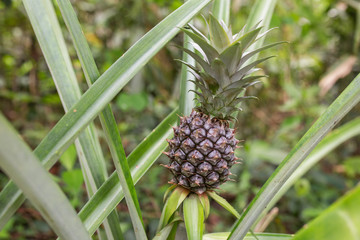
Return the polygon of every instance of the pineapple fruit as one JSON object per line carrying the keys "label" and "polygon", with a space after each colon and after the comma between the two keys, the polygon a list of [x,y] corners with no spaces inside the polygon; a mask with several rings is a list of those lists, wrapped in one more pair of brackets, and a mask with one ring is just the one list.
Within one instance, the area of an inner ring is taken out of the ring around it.
{"label": "pineapple fruit", "polygon": [[255,26],[247,32],[243,29],[237,34],[233,35],[232,30],[223,23],[210,14],[210,18],[207,24],[209,31],[209,38],[203,35],[200,31],[190,24],[181,30],[193,40],[194,52],[187,49],[181,48],[197,62],[200,67],[194,66],[184,62],[190,69],[195,78],[194,83],[198,89],[195,93],[198,104],[193,110],[190,116],[180,117],[180,125],[174,128],[174,137],[169,142],[169,151],[164,153],[170,158],[170,163],[164,166],[173,172],[174,177],[170,182],[187,189],[197,194],[202,194],[217,187],[221,184],[229,180],[230,169],[237,161],[234,152],[239,142],[234,135],[235,130],[229,127],[229,121],[234,120],[233,114],[240,110],[239,105],[243,100],[255,97],[243,96],[246,88],[257,83],[257,79],[265,76],[251,74],[258,70],[255,66],[271,57],[264,58],[253,62],[247,61],[261,51],[279,44],[273,43],[251,51],[247,51],[252,44],[269,32],[260,34],[261,27]]}

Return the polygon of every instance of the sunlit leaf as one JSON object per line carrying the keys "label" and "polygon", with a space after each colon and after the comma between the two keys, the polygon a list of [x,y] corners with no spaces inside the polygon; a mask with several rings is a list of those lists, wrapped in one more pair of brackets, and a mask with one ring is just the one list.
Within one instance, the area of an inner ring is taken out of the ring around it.
{"label": "sunlit leaf", "polygon": [[[249,233],[245,236],[244,240],[287,240],[292,239],[293,235],[286,234],[266,233],[255,233],[255,237],[253,234]],[[203,240],[227,240],[230,233],[231,232],[218,232],[220,233],[215,233],[205,234],[203,238]]]}
{"label": "sunlit leaf", "polygon": [[171,217],[174,213],[179,207],[191,191],[181,187],[177,187],[171,194],[167,200],[163,209],[158,228],[158,232],[168,224]]}
{"label": "sunlit leaf", "polygon": [[359,205],[360,199],[360,184],[357,187],[338,200],[327,209],[323,213],[308,224],[295,235],[294,240],[337,240],[341,239],[352,240],[358,240],[360,237],[360,209]]}
{"label": "sunlit leaf", "polygon": [[289,189],[299,179],[306,173],[313,168],[314,165],[316,164],[328,154],[336,148],[348,140],[356,136],[360,135],[360,118],[357,118],[349,122],[334,130],[321,141],[311,153],[289,178],[276,194],[269,204],[267,210],[263,211],[262,215],[266,214],[268,209],[271,209],[276,203]]}
{"label": "sunlit leaf", "polygon": [[327,109],[312,126],[300,140],[278,167],[257,194],[234,227],[229,239],[240,239],[245,236],[245,235],[256,220],[288,179],[316,146],[326,135],[360,100],[360,75],[358,75],[351,83]]}
{"label": "sunlit leaf", "polygon": [[[117,94],[148,61],[169,41],[178,33],[180,27],[184,25],[206,5],[211,0],[189,0],[152,29],[114,63],[94,84],[68,112],[62,118],[43,140],[34,152],[43,163],[48,170],[57,160],[63,152],[74,140],[81,130],[85,128],[96,116]],[[18,208],[22,204],[21,193],[12,182],[9,182],[0,194],[0,223],[8,221],[4,218],[11,216]]]}
{"label": "sunlit leaf", "polygon": [[195,194],[190,194],[185,200],[183,204],[183,206],[184,220],[187,234],[188,240],[202,240],[202,238],[204,230],[204,211],[201,203],[197,195]]}

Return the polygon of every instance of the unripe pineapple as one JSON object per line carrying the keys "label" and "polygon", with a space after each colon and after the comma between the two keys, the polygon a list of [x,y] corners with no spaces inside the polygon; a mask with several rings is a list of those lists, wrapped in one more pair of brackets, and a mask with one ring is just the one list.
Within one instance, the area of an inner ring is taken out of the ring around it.
{"label": "unripe pineapple", "polygon": [[205,37],[199,30],[189,24],[187,29],[181,30],[193,40],[195,52],[182,48],[187,53],[195,59],[200,68],[185,63],[191,70],[195,78],[194,82],[198,89],[196,92],[198,105],[188,117],[181,117],[179,126],[174,128],[174,138],[168,141],[169,145],[169,151],[165,153],[170,159],[170,163],[166,167],[170,169],[174,176],[172,183],[179,185],[195,193],[200,194],[217,187],[229,179],[230,168],[238,159],[233,155],[239,141],[234,137],[234,130],[229,128],[229,120],[233,120],[232,114],[240,110],[238,106],[242,100],[253,97],[241,97],[246,89],[259,81],[255,80],[264,76],[248,76],[259,69],[253,69],[257,64],[269,58],[264,58],[254,62],[246,63],[250,58],[261,51],[276,45],[280,43],[270,44],[249,52],[246,51],[252,44],[268,32],[259,35],[261,27],[254,27],[246,33],[242,29],[239,34],[233,35],[231,29],[211,15],[208,24],[210,38]]}

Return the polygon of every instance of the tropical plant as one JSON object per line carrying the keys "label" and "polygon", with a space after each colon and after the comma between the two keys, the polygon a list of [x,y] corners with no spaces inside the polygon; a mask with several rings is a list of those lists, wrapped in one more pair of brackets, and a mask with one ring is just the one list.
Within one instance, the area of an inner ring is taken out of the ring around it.
{"label": "tropical plant", "polygon": [[[260,34],[266,33],[277,0],[257,0],[253,7],[243,32],[235,38],[226,27],[229,23],[230,0],[217,0],[213,2],[209,25],[210,41],[194,27],[182,28],[211,1],[207,0],[189,0],[168,16],[147,33],[113,64],[107,71],[100,75],[89,47],[73,8],[69,0],[58,0],[57,4],[71,37],[89,87],[85,93],[81,94],[60,27],[51,1],[41,0],[28,0],[23,2],[33,28],[55,83],[66,113],[32,152],[6,119],[0,115],[0,166],[10,179],[0,194],[0,229],[4,226],[27,197],[61,239],[88,239],[103,224],[107,236],[99,236],[105,239],[124,239],[115,207],[125,197],[136,239],[148,239],[144,225],[139,203],[134,186],[156,161],[167,146],[166,140],[173,137],[171,126],[175,126],[179,115],[189,115],[194,107],[194,91],[199,97],[200,105],[192,115],[181,120],[180,124],[193,119],[207,120],[210,114],[219,120],[210,121],[214,128],[231,134],[224,144],[232,150],[237,143],[229,128],[228,120],[237,106],[245,97],[238,95],[257,77],[251,76],[245,77],[251,68],[262,60],[257,60],[257,52],[277,44],[262,47],[264,38],[255,38]],[[327,109],[299,141],[260,190],[245,211],[241,215],[224,199],[215,193],[214,188],[228,178],[224,171],[232,165],[236,159],[233,153],[223,158],[227,160],[205,180],[201,176],[212,167],[211,160],[205,160],[208,166],[198,167],[196,171],[199,176],[195,179],[177,178],[173,181],[183,187],[170,187],[165,196],[166,200],[155,239],[174,239],[176,235],[186,238],[180,230],[184,220],[187,239],[292,239],[292,235],[278,234],[252,233],[252,227],[284,193],[292,184],[327,153],[346,140],[360,133],[359,119],[355,119],[326,136],[331,130],[360,100],[360,76],[356,78]],[[183,50],[184,51],[179,109],[173,110],[127,157],[124,150],[118,128],[109,103],[150,59],[182,29],[186,33]],[[295,239],[329,239],[336,236],[346,236],[346,239],[357,239],[360,209],[356,203],[360,200],[359,187],[357,187],[312,223],[295,235]],[[69,201],[47,172],[74,141],[85,180],[89,200],[77,215]],[[204,219],[209,215],[210,205],[208,195],[238,218],[230,232],[204,234]],[[116,170],[111,176],[107,176],[103,154],[92,121],[99,116]],[[175,128],[174,140],[170,140],[170,157],[172,161],[168,167],[174,171],[177,177],[191,166],[177,166],[175,153],[171,152],[176,144],[185,143],[180,134],[182,126]],[[331,223],[337,235],[325,227]],[[194,59],[200,64],[203,70],[196,68]],[[248,47],[248,55],[239,54]],[[251,28],[260,22],[262,28]],[[241,68],[245,62],[247,58],[250,64]],[[225,107],[227,111],[222,111],[218,106]],[[347,220],[338,223],[340,218]],[[188,71],[193,70],[194,77]]]}

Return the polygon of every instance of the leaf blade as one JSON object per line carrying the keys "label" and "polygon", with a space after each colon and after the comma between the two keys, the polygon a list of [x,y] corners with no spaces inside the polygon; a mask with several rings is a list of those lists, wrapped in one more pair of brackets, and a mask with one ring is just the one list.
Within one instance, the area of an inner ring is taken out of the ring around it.
{"label": "leaf blade", "polygon": [[204,193],[204,194],[199,195],[199,199],[201,203],[204,210],[205,218],[206,219],[207,219],[210,213],[210,202],[207,194]]}
{"label": "leaf blade", "polygon": [[185,225],[188,239],[191,240],[201,240],[203,235],[204,227],[204,211],[201,203],[199,199],[196,194],[191,194],[185,200],[183,204],[183,208],[184,218]]}
{"label": "leaf blade", "polygon": [[[254,236],[250,233],[248,233],[244,239],[245,240],[287,240],[292,239],[293,235],[287,234],[267,233],[255,233],[255,236]],[[205,234],[203,240],[226,240],[228,237],[230,233],[231,232],[222,232],[218,233],[215,233]]]}
{"label": "leaf blade", "polygon": [[213,14],[217,19],[222,20],[223,20],[226,25],[229,25],[230,13],[230,0],[216,0],[213,2],[213,6],[212,10]]}
{"label": "leaf blade", "polygon": [[177,187],[172,193],[165,203],[161,216],[157,231],[160,232],[165,226],[169,224],[169,221],[171,217],[179,207],[191,191],[181,187]]}
{"label": "leaf blade", "polygon": [[[195,93],[193,92],[196,88],[194,83],[191,81],[195,79],[194,76],[190,73],[190,69],[187,65],[183,64],[181,66],[181,77],[180,90],[180,94],[179,113],[185,115],[185,116],[190,115],[191,112],[195,105],[195,103],[193,99],[195,98]],[[182,61],[194,66],[195,65],[195,61],[190,55],[185,52],[183,52]],[[192,46],[190,37],[184,34],[184,48],[185,48],[191,51],[194,49]]]}
{"label": "leaf blade", "polygon": [[[41,48],[53,77],[54,82],[66,112],[80,99],[81,93],[74,71],[71,65],[69,54],[66,50],[65,42],[54,10],[50,1],[45,1],[40,2],[42,6],[40,11],[37,6],[39,1],[29,1],[24,2],[25,6]],[[106,179],[108,177],[105,164],[105,160],[92,122],[79,136],[75,143],[85,180],[88,196],[92,196]],[[65,22],[69,28],[72,37],[76,36],[75,42],[85,39],[82,33],[74,11],[69,1],[63,0],[59,0],[58,5],[64,17]],[[116,211],[109,219],[117,220],[117,224],[105,221],[104,225],[107,235],[117,239],[123,239]],[[81,48],[87,46],[86,42],[81,42]],[[77,50],[80,44],[75,44]]]}
{"label": "leaf blade", "polygon": [[[55,126],[43,140],[34,152],[47,149],[47,151],[37,155],[47,169],[53,165],[62,153],[72,142],[79,133],[112,99],[122,88],[136,73],[140,69],[179,31],[179,27],[181,27],[203,8],[211,0],[189,0],[157,25],[143,37],[112,65],[96,82]],[[6,192],[15,192],[9,195],[0,194],[5,202],[9,199],[12,199],[13,203],[19,203],[18,198],[14,200],[14,195],[19,193],[15,189],[15,185],[9,182],[6,187],[11,190]],[[19,206],[9,205],[5,209],[3,204],[0,208],[0,212],[2,216],[6,216],[14,214],[7,211],[15,211]]]}
{"label": "leaf blade", "polygon": [[270,200],[274,197],[276,193],[282,186],[300,164],[320,141],[360,100],[360,75],[358,75],[340,95],[327,109],[305,134],[278,167],[257,194],[239,220],[235,225],[229,238],[230,239],[242,239],[261,213],[267,206]]}
{"label": "leaf blade", "polygon": [[[7,136],[0,138],[0,166],[6,173],[24,192],[27,197],[39,211],[46,221],[58,235],[64,239],[91,239],[72,206],[64,194],[35,156],[27,145],[20,139],[19,135],[13,128],[9,122],[0,113],[0,130],[1,136]],[[57,210],[61,207],[61,211]]]}
{"label": "leaf blade", "polygon": [[359,117],[343,125],[333,131],[322,140],[311,153],[289,178],[276,194],[273,199],[269,203],[268,208],[261,214],[265,216],[267,209],[271,209],[276,203],[287,191],[291,186],[307,172],[319,161],[323,159],[327,154],[351,138],[360,135],[360,119]]}
{"label": "leaf blade", "polygon": [[[263,27],[262,32],[265,32],[269,27],[270,23],[274,10],[277,0],[257,0],[252,8],[246,23],[245,31],[248,31],[249,29],[260,21]],[[263,37],[262,39],[260,39],[250,46],[248,50],[251,51],[256,49],[263,45],[264,39]],[[255,61],[258,57],[258,54],[256,54],[247,61],[251,62]]]}
{"label": "leaf blade", "polygon": [[[175,126],[177,121],[177,109],[176,109],[156,127],[149,136],[146,137],[128,157],[129,165],[135,185],[167,147],[167,143],[165,140],[172,137],[173,133],[171,126]],[[79,215],[88,231],[92,233],[96,230],[103,220],[116,206],[124,197],[123,192],[116,173],[114,172],[85,205],[79,213]]]}
{"label": "leaf blade", "polygon": [[230,203],[228,203],[226,199],[223,198],[217,194],[213,191],[209,191],[208,193],[210,197],[214,199],[216,202],[227,210],[237,218],[239,219],[240,218],[240,214],[236,211],[236,209],[231,206]]}
{"label": "leaf blade", "polygon": [[224,29],[216,18],[211,14],[210,13],[209,26],[210,32],[209,30],[210,35],[210,39],[213,44],[217,49],[220,54],[226,47],[230,45],[230,40],[227,34]]}
{"label": "leaf blade", "polygon": [[358,240],[360,235],[360,229],[359,231],[360,221],[360,210],[359,206],[360,198],[360,184],[352,190],[333,204],[316,218],[308,224],[306,228],[301,229],[298,233],[295,234],[294,240],[302,240],[319,239],[334,240],[341,239],[354,240]]}

